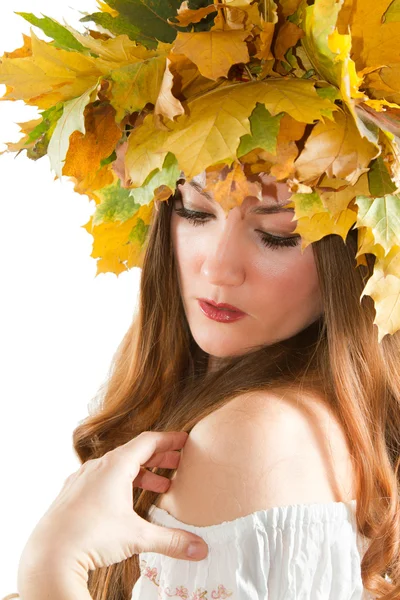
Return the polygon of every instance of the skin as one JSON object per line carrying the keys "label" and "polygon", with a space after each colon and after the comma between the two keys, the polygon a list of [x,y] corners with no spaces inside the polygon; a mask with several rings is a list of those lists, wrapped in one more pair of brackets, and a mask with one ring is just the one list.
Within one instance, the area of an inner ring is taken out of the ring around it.
{"label": "skin", "polygon": [[[242,354],[261,344],[267,345],[294,335],[319,318],[323,310],[315,261],[311,244],[301,252],[301,245],[271,249],[263,244],[259,231],[286,237],[292,236],[297,224],[292,213],[285,212],[268,215],[250,214],[251,207],[287,204],[291,194],[287,185],[263,175],[263,203],[251,196],[226,214],[220,204],[204,197],[187,182],[179,185],[183,201],[176,200],[171,220],[171,233],[184,309],[193,337],[202,349],[210,355],[209,370],[215,370],[223,357]],[[301,503],[353,500],[355,476],[344,430],[321,395],[305,392],[281,395],[268,391],[256,391],[239,395],[201,419],[191,430],[179,467],[172,477],[171,488],[157,499],[156,505],[184,523],[199,526],[210,526],[241,517],[263,508]],[[229,324],[212,321],[202,313],[197,300],[198,296],[232,304],[248,314],[242,319]],[[188,209],[209,213],[212,217],[202,225],[195,225],[176,212],[183,205]],[[196,180],[205,183],[201,174]]]}
{"label": "skin", "polygon": [[[322,305],[315,261],[311,244],[302,252],[300,243],[296,246],[271,248],[264,245],[260,232],[266,232],[274,236],[291,237],[297,223],[292,212],[263,215],[249,213],[254,206],[265,205],[287,204],[291,193],[286,183],[276,181],[274,177],[264,174],[260,176],[263,187],[263,199],[261,203],[255,196],[247,196],[241,205],[233,208],[226,213],[220,204],[214,200],[211,189],[211,199],[207,199],[187,181],[177,185],[182,194],[182,201],[176,199],[171,219],[171,234],[183,304],[190,329],[196,342],[210,357],[209,369],[216,368],[219,358],[244,354],[253,348],[289,338],[305,328],[321,315]],[[221,323],[210,319],[201,311],[197,298],[206,298],[231,304],[247,314],[243,319],[232,323]],[[187,209],[209,213],[210,217],[205,223],[195,224],[181,216],[175,211],[183,206]],[[192,180],[205,187],[204,172]]]}

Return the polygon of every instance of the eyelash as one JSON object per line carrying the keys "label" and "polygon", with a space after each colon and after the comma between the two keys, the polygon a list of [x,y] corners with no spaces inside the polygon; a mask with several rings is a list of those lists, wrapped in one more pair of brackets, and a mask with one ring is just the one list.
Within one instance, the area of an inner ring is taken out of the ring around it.
{"label": "eyelash", "polygon": [[[294,247],[299,244],[300,236],[285,237],[279,238],[266,233],[259,232],[261,235],[261,240],[264,245],[273,249],[276,249],[280,247]],[[181,208],[175,208],[175,212],[180,216],[186,219],[195,226],[204,225],[210,216],[208,213],[196,211],[191,211],[183,207]]]}

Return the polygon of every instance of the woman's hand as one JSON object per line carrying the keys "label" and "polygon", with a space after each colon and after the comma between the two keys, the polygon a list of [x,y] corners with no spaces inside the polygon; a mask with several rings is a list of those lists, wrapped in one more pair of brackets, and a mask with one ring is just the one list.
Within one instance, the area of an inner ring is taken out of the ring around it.
{"label": "woman's hand", "polygon": [[[48,557],[53,556],[53,566],[58,559],[85,571],[118,563],[138,553],[148,551],[160,553],[171,557],[189,560],[203,559],[207,556],[208,547],[202,538],[183,530],[159,526],[142,519],[133,509],[132,486],[157,492],[166,492],[172,482],[167,478],[148,471],[145,467],[177,468],[180,460],[179,450],[183,447],[188,437],[187,432],[153,432],[145,431],[130,441],[99,458],[89,460],[67,478],[61,491],[33,531],[23,551],[20,562],[20,572],[26,568],[31,575],[30,566],[43,565]],[[203,550],[201,555],[188,557],[187,553],[188,545],[199,541]]]}

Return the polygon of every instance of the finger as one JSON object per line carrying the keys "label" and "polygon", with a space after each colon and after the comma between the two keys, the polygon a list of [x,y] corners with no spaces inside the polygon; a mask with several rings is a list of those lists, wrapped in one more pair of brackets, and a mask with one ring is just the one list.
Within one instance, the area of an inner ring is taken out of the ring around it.
{"label": "finger", "polygon": [[128,455],[128,459],[126,462],[132,480],[137,476],[138,472],[137,464],[144,465],[157,453],[167,452],[171,450],[177,450],[182,448],[186,442],[188,437],[188,432],[153,432],[145,431],[140,434],[125,444],[121,445],[116,449],[119,454]]}
{"label": "finger", "polygon": [[153,468],[155,467],[177,469],[179,465],[181,457],[181,454],[177,451],[167,451],[169,452],[160,453],[156,454],[148,461],[142,467]]}
{"label": "finger", "polygon": [[141,469],[140,472],[132,483],[133,486],[152,491],[160,493],[164,493],[170,488],[171,480],[165,477],[151,472],[145,469]]}
{"label": "finger", "polygon": [[[145,521],[140,536],[140,545],[144,547],[139,552],[156,552],[173,558],[177,558],[185,560],[202,560],[208,556],[208,546],[202,538],[184,530],[164,527]],[[192,544],[198,549],[198,553],[190,556],[188,554],[188,549]]]}

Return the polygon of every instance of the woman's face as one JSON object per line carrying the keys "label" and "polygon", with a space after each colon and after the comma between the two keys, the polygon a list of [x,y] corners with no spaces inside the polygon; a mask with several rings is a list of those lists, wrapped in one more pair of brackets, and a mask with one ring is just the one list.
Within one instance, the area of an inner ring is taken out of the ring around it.
{"label": "woman's face", "polygon": [[[262,175],[263,197],[262,203],[254,196],[247,196],[241,206],[237,206],[226,213],[220,204],[212,198],[206,198],[201,192],[205,185],[204,173],[178,186],[182,199],[175,199],[171,220],[171,233],[181,293],[187,320],[194,339],[202,349],[213,357],[224,357],[244,354],[256,346],[267,345],[290,337],[307,327],[321,315],[322,307],[317,272],[311,244],[301,253],[300,236],[292,234],[296,226],[293,210],[281,210],[291,195],[286,183],[277,182],[273,176]],[[217,303],[227,303],[244,312],[244,316],[238,320],[218,321],[204,313],[199,299],[212,300]],[[256,214],[254,208],[276,207],[278,198],[280,211],[273,214]],[[290,246],[270,246],[271,236],[289,239]],[[184,211],[201,212],[197,216]]]}

